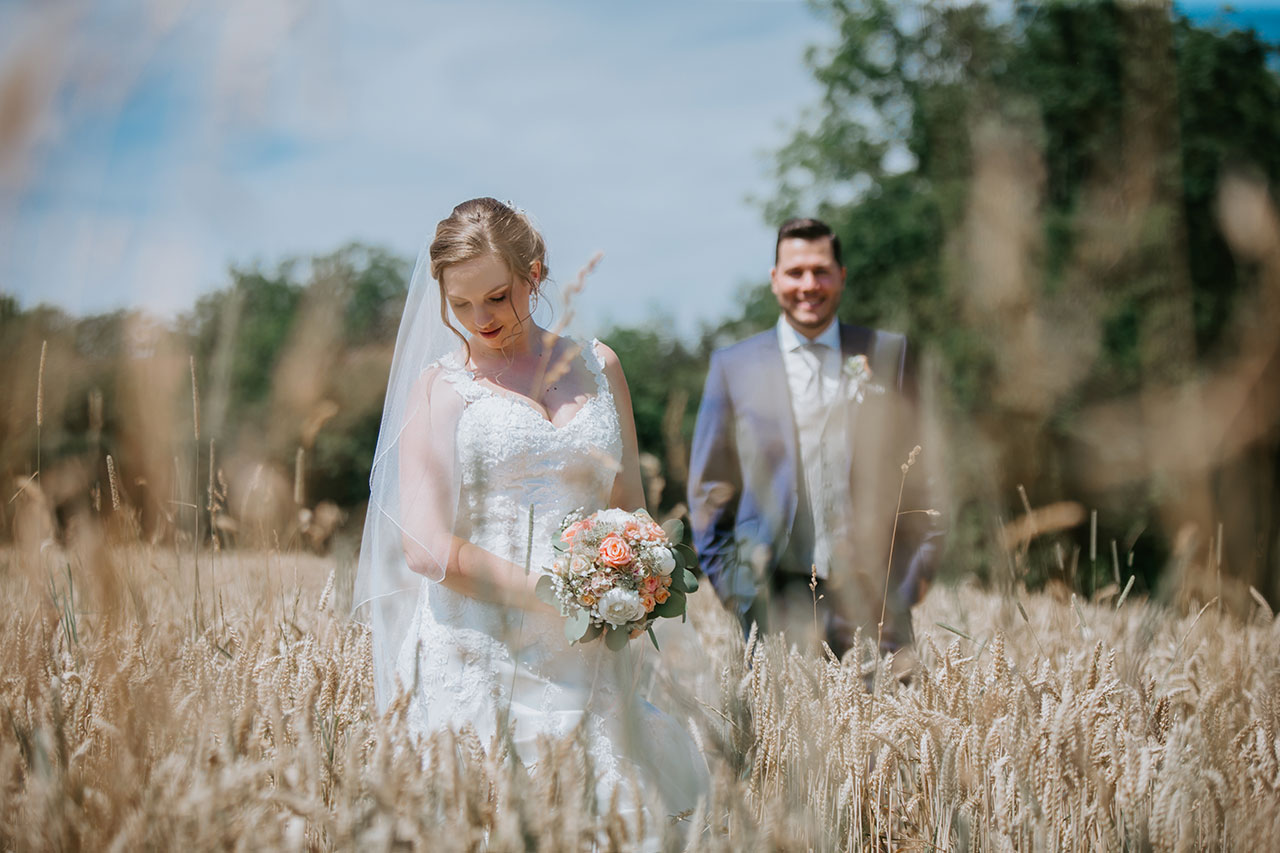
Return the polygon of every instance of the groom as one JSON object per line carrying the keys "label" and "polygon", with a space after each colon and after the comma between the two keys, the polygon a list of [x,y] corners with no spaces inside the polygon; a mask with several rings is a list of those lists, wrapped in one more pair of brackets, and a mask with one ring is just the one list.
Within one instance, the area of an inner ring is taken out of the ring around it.
{"label": "groom", "polygon": [[[882,649],[895,649],[911,642],[909,608],[931,576],[936,549],[927,510],[911,480],[924,477],[911,452],[916,435],[906,341],[903,335],[839,323],[835,318],[845,283],[839,239],[824,222],[796,218],[781,225],[770,286],[782,312],[776,327],[713,354],[694,433],[689,481],[689,502],[694,540],[703,568],[722,601],[748,630],[754,621],[763,630],[783,630],[795,638],[816,634],[839,655],[849,648],[859,626],[867,638],[879,637]],[[915,470],[902,474],[910,454]],[[899,513],[898,494],[905,483],[906,491]]]}

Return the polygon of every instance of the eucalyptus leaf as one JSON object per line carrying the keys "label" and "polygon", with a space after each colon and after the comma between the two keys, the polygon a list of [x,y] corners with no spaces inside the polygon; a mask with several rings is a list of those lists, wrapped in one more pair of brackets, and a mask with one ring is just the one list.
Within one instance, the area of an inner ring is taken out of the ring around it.
{"label": "eucalyptus leaf", "polygon": [[625,627],[617,628],[610,627],[605,635],[605,641],[608,648],[613,651],[618,651],[625,647],[629,639],[629,632]]}
{"label": "eucalyptus leaf", "polygon": [[560,604],[554,592],[554,584],[550,575],[543,575],[537,581],[535,587],[535,595],[541,601],[551,606],[559,608]]}
{"label": "eucalyptus leaf", "polygon": [[656,650],[661,651],[657,640],[656,635],[653,630],[652,625],[649,625],[646,630]]}
{"label": "eucalyptus leaf", "polygon": [[578,642],[581,643],[586,643],[596,639],[603,633],[603,629],[600,625],[592,623]]}
{"label": "eucalyptus leaf", "polygon": [[663,523],[662,527],[668,538],[673,543],[679,543],[683,541],[684,531],[684,526],[682,521],[676,517]]}
{"label": "eucalyptus leaf", "polygon": [[699,585],[698,579],[692,572],[687,569],[681,569],[684,591],[691,593],[697,590]]}
{"label": "eucalyptus leaf", "polygon": [[582,639],[591,626],[590,618],[585,610],[579,608],[573,611],[567,618],[565,624],[565,635],[570,643],[575,643]]}
{"label": "eucalyptus leaf", "polygon": [[668,599],[664,602],[655,606],[653,613],[657,616],[663,618],[673,618],[682,615],[685,611],[687,602],[684,593],[677,591],[672,591]]}
{"label": "eucalyptus leaf", "polygon": [[671,589],[678,592],[689,593],[696,591],[699,585],[696,575],[686,568],[679,568],[672,573],[672,584]]}

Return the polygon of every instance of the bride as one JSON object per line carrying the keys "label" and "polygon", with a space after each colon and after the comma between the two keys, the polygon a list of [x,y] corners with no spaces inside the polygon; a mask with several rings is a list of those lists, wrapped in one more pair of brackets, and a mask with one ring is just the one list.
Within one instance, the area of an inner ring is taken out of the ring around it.
{"label": "bride", "polygon": [[521,762],[535,765],[539,737],[564,737],[584,727],[602,806],[634,780],[657,795],[669,815],[690,811],[707,789],[706,767],[686,730],[639,695],[650,649],[635,640],[620,652],[609,651],[601,640],[569,645],[560,614],[535,598],[534,585],[553,558],[552,537],[568,512],[615,507],[631,510],[644,506],[636,436],[626,379],[616,356],[605,344],[563,337],[536,326],[531,316],[548,274],[544,242],[523,213],[492,198],[463,201],[440,224],[415,268],[397,342],[371,480],[371,497],[357,576],[356,603],[365,605],[373,636],[377,703],[383,709],[402,690],[409,692],[408,721],[415,735],[472,725],[484,743],[497,734],[510,739]]}

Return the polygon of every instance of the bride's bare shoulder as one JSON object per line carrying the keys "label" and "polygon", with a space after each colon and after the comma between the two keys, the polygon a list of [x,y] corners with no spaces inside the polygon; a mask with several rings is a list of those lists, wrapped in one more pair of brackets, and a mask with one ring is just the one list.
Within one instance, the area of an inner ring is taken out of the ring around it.
{"label": "bride's bare shoulder", "polygon": [[593,341],[595,352],[606,372],[611,371],[621,371],[621,366],[620,361],[615,351],[604,342],[597,339]]}

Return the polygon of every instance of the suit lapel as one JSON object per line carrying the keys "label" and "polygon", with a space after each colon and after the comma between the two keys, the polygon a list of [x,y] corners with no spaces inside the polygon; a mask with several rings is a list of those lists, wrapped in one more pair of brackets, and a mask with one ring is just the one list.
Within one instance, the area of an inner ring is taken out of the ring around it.
{"label": "suit lapel", "polygon": [[[790,392],[777,333],[775,328],[751,338],[751,349],[744,353],[743,370],[734,377],[740,388],[740,398],[750,411],[750,426],[761,435],[780,441],[782,458],[776,462],[780,469],[768,478],[770,496],[758,496],[767,504],[773,501],[781,512],[783,535],[789,535],[797,510],[797,497],[800,486],[800,474],[797,432],[792,411]],[[784,481],[791,483],[790,489],[779,491],[774,487]]]}
{"label": "suit lapel", "polygon": [[842,362],[855,355],[862,354],[870,358],[873,333],[868,328],[840,323],[841,357]]}
{"label": "suit lapel", "polygon": [[770,412],[775,419],[777,431],[783,438],[789,464],[798,475],[798,440],[792,405],[790,390],[776,329],[762,337],[761,349],[758,354],[760,373],[758,378],[757,393],[768,395],[761,409]]}

